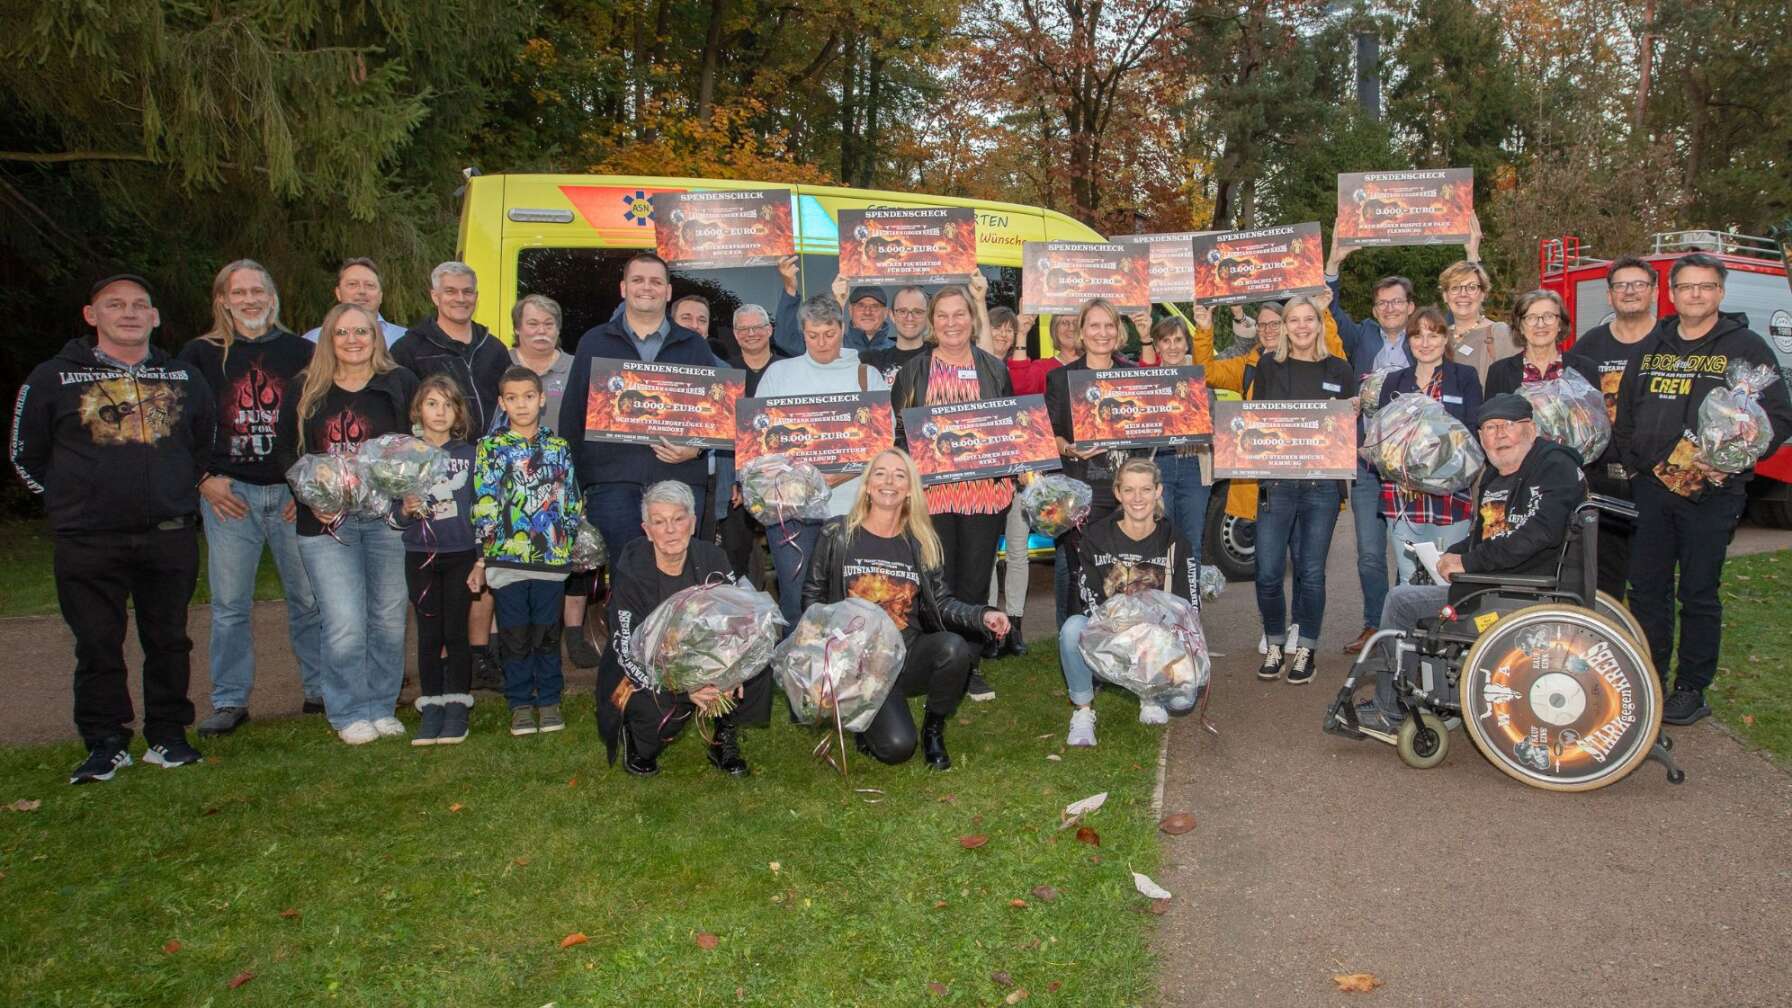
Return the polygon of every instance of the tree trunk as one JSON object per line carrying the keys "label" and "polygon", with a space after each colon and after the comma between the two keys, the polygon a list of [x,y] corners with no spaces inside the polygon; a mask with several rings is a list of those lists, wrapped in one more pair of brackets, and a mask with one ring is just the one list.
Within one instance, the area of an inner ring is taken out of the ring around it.
{"label": "tree trunk", "polygon": [[842,87],[840,106],[840,177],[844,180],[851,180],[856,169],[855,150],[856,89],[857,77],[859,41],[854,24],[849,19],[845,29],[846,38],[843,46]]}
{"label": "tree trunk", "polygon": [[702,68],[698,92],[697,117],[705,121],[709,116],[713,103],[723,23],[725,19],[727,0],[710,0],[710,18],[703,56]]}
{"label": "tree trunk", "polygon": [[859,188],[870,188],[875,174],[878,160],[879,114],[884,60],[873,42],[869,47],[869,83],[865,114],[865,127],[859,161]]}
{"label": "tree trunk", "polygon": [[1644,127],[1651,82],[1654,40],[1651,30],[1655,17],[1655,0],[1646,0],[1643,17],[1643,29],[1639,42],[1639,82],[1633,116],[1633,127],[1640,132]]}
{"label": "tree trunk", "polygon": [[634,19],[633,58],[632,73],[633,105],[632,114],[636,127],[637,138],[642,137],[646,99],[646,83],[648,72],[649,51],[646,36],[646,10],[644,1],[639,17]]}

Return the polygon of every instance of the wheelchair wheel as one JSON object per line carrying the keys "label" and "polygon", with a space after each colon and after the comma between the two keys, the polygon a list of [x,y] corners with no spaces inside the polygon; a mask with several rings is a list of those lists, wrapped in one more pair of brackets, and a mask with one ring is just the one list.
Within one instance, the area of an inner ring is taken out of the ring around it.
{"label": "wheelchair wheel", "polygon": [[1620,780],[1647,757],[1661,730],[1662,690],[1646,649],[1610,618],[1583,608],[1551,603],[1526,607],[1504,617],[1479,638],[1464,657],[1458,683],[1465,730],[1483,754],[1504,773],[1534,787],[1558,791],[1590,791]]}
{"label": "wheelchair wheel", "polygon": [[1641,650],[1647,653],[1649,648],[1642,628],[1626,605],[1607,593],[1602,591],[1597,593],[1595,610],[1600,614],[1615,622],[1628,633]]}
{"label": "wheelchair wheel", "polygon": [[1396,747],[1400,759],[1407,765],[1416,769],[1429,769],[1440,764],[1448,752],[1449,742],[1448,729],[1442,719],[1428,711],[1422,711],[1406,719],[1398,730]]}

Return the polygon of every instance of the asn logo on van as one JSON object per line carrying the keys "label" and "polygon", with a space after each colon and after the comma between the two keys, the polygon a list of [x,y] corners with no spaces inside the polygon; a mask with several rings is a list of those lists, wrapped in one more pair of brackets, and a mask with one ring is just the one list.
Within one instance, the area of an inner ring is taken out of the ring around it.
{"label": "asn logo on van", "polygon": [[625,221],[631,221],[638,226],[649,226],[652,220],[653,206],[651,198],[642,190],[637,190],[631,195],[623,194],[622,201],[627,208],[622,216]]}

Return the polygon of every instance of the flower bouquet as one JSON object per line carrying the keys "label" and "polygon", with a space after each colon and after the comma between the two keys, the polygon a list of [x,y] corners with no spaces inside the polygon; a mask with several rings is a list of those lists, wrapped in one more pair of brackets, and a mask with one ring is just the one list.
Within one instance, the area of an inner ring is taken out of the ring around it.
{"label": "flower bouquet", "polygon": [[1218,567],[1210,565],[1200,565],[1198,572],[1198,588],[1200,598],[1204,601],[1211,601],[1218,598],[1227,585],[1227,580],[1224,574]]}
{"label": "flower bouquet", "polygon": [[1729,473],[1740,473],[1754,466],[1772,444],[1773,433],[1770,421],[1759,401],[1760,393],[1780,377],[1770,365],[1750,366],[1740,361],[1730,365],[1727,374],[1728,387],[1710,392],[1699,406],[1696,436],[1696,458],[1715,469]]}
{"label": "flower bouquet", "polygon": [[1386,367],[1374,371],[1365,376],[1360,384],[1358,394],[1358,407],[1360,415],[1366,419],[1373,417],[1379,411],[1382,392],[1389,377],[1402,369],[1394,367]]}
{"label": "flower bouquet", "polygon": [[582,518],[575,533],[569,556],[570,565],[573,570],[581,572],[593,570],[605,563],[607,558],[605,546],[600,534],[586,519]]}
{"label": "flower bouquet", "polygon": [[827,517],[830,490],[823,475],[811,464],[792,460],[785,454],[772,454],[756,458],[740,468],[738,474],[743,504],[754,518],[768,526],[791,520],[821,521]]}
{"label": "flower bouquet", "polygon": [[447,478],[449,458],[446,452],[417,437],[403,434],[386,434],[363,443],[358,450],[370,486],[379,496],[391,499],[426,496],[430,489]]}
{"label": "flower bouquet", "polygon": [[356,454],[308,454],[301,456],[287,472],[287,479],[296,501],[317,513],[335,515],[338,521],[349,513],[372,510],[372,506],[378,499],[368,484],[364,467]]}
{"label": "flower bouquet", "polygon": [[766,593],[725,582],[687,587],[664,600],[642,623],[628,642],[635,660],[648,671],[657,690],[685,693],[711,685],[724,695],[720,708],[707,713],[722,714],[733,707],[725,695],[762,671],[769,662],[785,622],[774,600]]}
{"label": "flower bouquet", "polygon": [[1051,474],[1037,477],[1019,493],[1018,500],[1030,526],[1034,531],[1053,538],[1057,538],[1086,519],[1090,511],[1093,493],[1088,484],[1060,474]]}
{"label": "flower bouquet", "polygon": [[1111,596],[1094,611],[1079,643],[1081,653],[1095,674],[1138,695],[1142,701],[1185,711],[1192,708],[1209,682],[1211,663],[1196,609],[1184,601],[1161,590],[1149,589]]}
{"label": "flower bouquet", "polygon": [[1610,415],[1606,409],[1603,392],[1588,382],[1578,371],[1566,370],[1558,378],[1521,384],[1516,392],[1532,404],[1535,426],[1540,436],[1574,449],[1588,465],[1601,456],[1610,442],[1612,434]]}
{"label": "flower bouquet", "polygon": [[771,663],[798,721],[807,724],[832,722],[837,717],[844,731],[859,732],[866,730],[893,688],[906,656],[906,646],[899,630],[881,606],[860,598],[849,597],[837,603],[811,605],[775,653]]}
{"label": "flower bouquet", "polygon": [[1400,394],[1368,421],[1359,455],[1382,474],[1384,478],[1411,492],[1434,494],[1449,494],[1470,488],[1486,462],[1476,438],[1438,402],[1421,393]]}

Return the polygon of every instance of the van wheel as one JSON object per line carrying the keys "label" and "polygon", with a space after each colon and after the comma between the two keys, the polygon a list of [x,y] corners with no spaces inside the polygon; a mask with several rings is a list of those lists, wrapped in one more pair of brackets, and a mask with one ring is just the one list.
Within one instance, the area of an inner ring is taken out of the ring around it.
{"label": "van wheel", "polygon": [[1748,515],[1754,523],[1767,528],[1792,528],[1792,502],[1763,499],[1754,499],[1748,503]]}
{"label": "van wheel", "polygon": [[1217,485],[1210,499],[1204,534],[1204,549],[1212,565],[1219,568],[1228,581],[1237,582],[1255,580],[1255,522],[1229,515],[1225,511],[1225,492]]}

